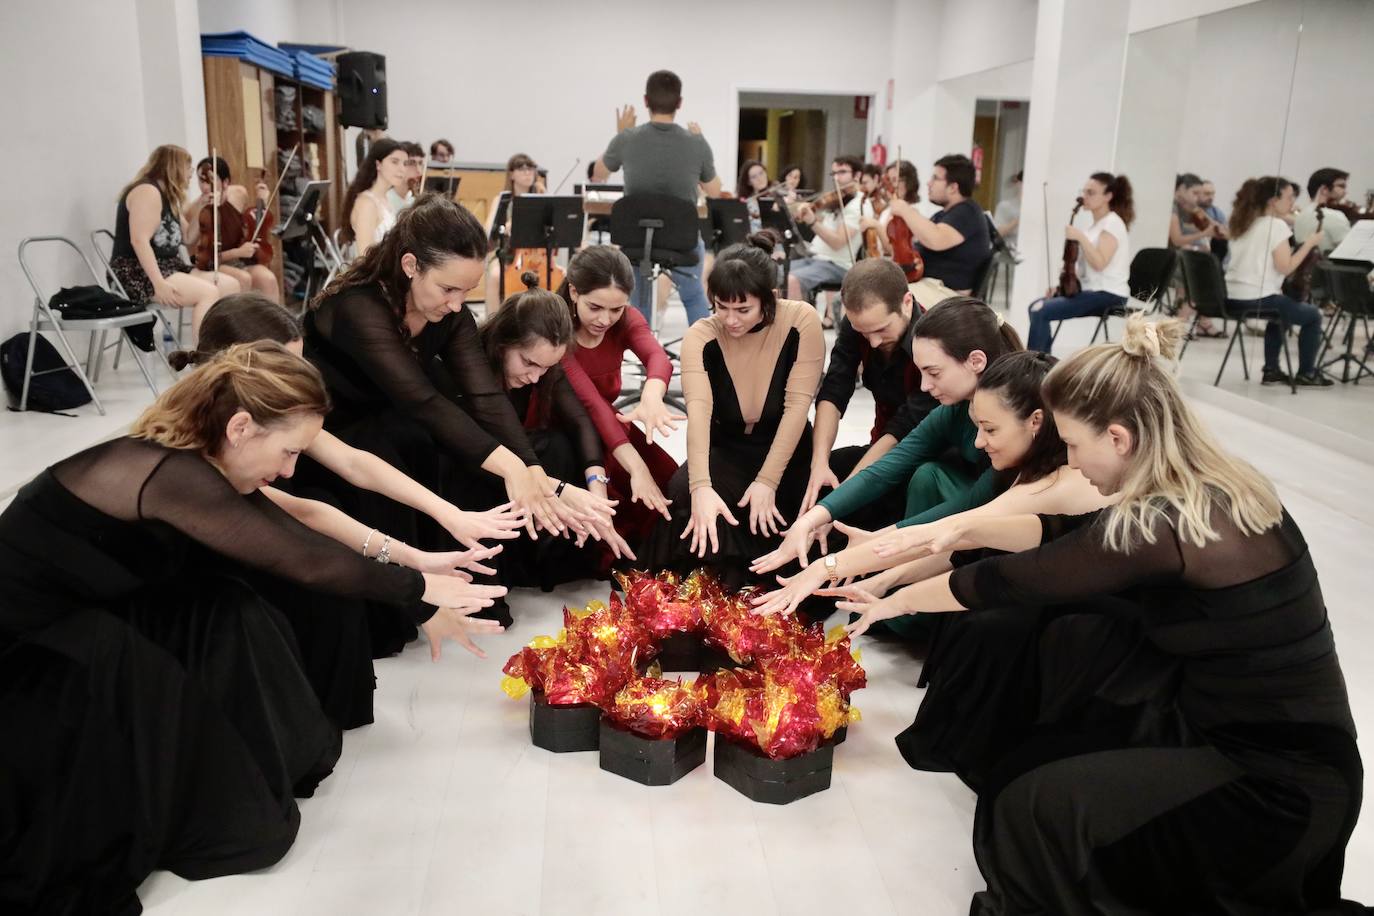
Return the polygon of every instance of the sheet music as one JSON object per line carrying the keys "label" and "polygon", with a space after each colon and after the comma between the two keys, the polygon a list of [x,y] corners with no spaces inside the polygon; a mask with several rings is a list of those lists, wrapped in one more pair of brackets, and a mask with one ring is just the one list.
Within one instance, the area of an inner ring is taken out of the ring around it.
{"label": "sheet music", "polygon": [[1364,219],[1353,223],[1349,232],[1338,246],[1330,253],[1329,258],[1336,259],[1374,262],[1374,220]]}

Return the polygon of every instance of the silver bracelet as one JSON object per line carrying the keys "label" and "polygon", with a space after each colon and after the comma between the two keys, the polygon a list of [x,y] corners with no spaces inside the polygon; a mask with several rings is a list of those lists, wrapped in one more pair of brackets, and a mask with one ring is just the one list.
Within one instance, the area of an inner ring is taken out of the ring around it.
{"label": "silver bracelet", "polygon": [[382,564],[390,564],[391,560],[390,554],[391,536],[385,535],[382,545],[376,557],[376,561]]}
{"label": "silver bracelet", "polygon": [[362,546],[361,551],[362,556],[366,558],[367,554],[366,552],[369,546],[372,536],[378,533],[378,529],[373,528],[368,534]]}

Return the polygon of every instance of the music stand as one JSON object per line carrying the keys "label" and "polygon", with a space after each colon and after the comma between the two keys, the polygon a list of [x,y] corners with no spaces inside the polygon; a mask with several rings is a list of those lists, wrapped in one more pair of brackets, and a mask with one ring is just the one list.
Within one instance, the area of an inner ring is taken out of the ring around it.
{"label": "music stand", "polygon": [[774,230],[782,237],[784,255],[783,268],[782,289],[786,292],[790,271],[790,262],[793,256],[793,249],[802,239],[801,233],[785,201],[771,197],[758,197],[761,226]]}
{"label": "music stand", "polygon": [[308,240],[314,250],[307,268],[305,302],[309,303],[316,262],[322,262],[329,270],[322,286],[326,285],[343,263],[342,256],[329,237],[317,214],[320,203],[331,184],[330,180],[314,180],[307,182],[291,212],[281,225],[273,230],[283,244]]}
{"label": "music stand", "polygon": [[747,204],[743,201],[731,199],[708,198],[706,202],[707,206],[707,215],[704,221],[709,247],[716,254],[729,245],[744,241],[749,234],[750,222]]}
{"label": "music stand", "polygon": [[[457,175],[455,170],[445,169],[446,175],[427,174],[424,183],[424,191],[440,193],[456,201],[456,196],[461,180],[461,176]],[[437,168],[431,171],[439,171]]]}
{"label": "music stand", "polygon": [[[545,250],[546,287],[551,287],[554,253],[559,248],[575,248],[581,243],[583,232],[583,199],[579,196],[526,194],[512,198],[509,236],[505,240],[508,249],[541,248]],[[504,269],[499,286],[501,300],[505,299]]]}

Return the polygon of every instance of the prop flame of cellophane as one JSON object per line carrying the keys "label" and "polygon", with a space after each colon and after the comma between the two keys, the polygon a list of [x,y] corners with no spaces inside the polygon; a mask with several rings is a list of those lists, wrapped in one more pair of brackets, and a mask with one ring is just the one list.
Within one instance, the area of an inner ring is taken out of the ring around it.
{"label": "prop flame of cellophane", "polygon": [[[805,627],[793,616],[755,616],[750,609],[751,589],[728,595],[714,577],[701,569],[682,579],[669,571],[655,575],[637,572],[617,576],[626,598],[611,594],[608,604],[596,601],[579,610],[564,608],[564,628],[555,636],[540,636],[508,660],[501,688],[516,699],[533,689],[542,692],[550,705],[595,704],[613,722],[647,738],[673,738],[700,724],[779,760],[808,752],[860,715],[850,704],[850,695],[866,685],[865,672],[841,627],[823,634],[819,627]],[[678,632],[698,634],[726,650],[740,667],[703,676],[689,684],[639,674],[638,669],[657,653],[656,641]]]}

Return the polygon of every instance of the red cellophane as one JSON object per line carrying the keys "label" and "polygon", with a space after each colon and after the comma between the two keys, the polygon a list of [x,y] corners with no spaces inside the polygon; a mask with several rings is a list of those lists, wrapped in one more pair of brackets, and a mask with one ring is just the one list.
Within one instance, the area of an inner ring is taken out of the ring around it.
{"label": "red cellophane", "polygon": [[633,679],[618,691],[612,703],[606,710],[606,716],[614,723],[640,736],[653,739],[678,737],[689,730],[702,724],[703,710],[702,695],[692,686],[683,684],[681,679],[674,680],[646,677]]}

